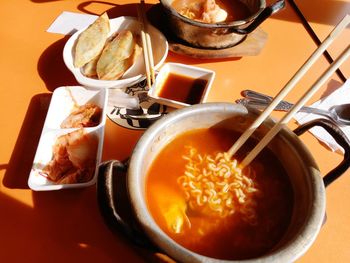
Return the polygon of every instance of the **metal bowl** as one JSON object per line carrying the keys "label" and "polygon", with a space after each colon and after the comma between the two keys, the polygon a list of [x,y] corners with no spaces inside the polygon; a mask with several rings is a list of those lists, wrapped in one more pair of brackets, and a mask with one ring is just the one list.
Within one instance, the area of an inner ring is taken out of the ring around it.
{"label": "metal bowl", "polygon": [[169,27],[176,36],[182,40],[195,47],[219,49],[236,45],[244,39],[246,35],[252,32],[265,20],[274,13],[285,7],[285,0],[280,0],[270,6],[266,7],[266,3],[265,0],[239,0],[248,7],[251,15],[242,20],[210,24],[192,20],[179,14],[172,6],[173,0],[160,0],[161,5],[165,13]]}
{"label": "metal bowl", "polygon": [[[113,183],[124,177],[109,172],[100,174],[98,185],[103,187],[103,191],[99,190],[98,194],[102,211],[109,211],[109,216],[104,213],[109,224],[117,226],[137,244],[154,251],[161,251],[179,262],[199,262],[224,263],[242,262],[238,260],[221,260],[204,256],[193,252],[178,244],[163,232],[152,217],[148,209],[145,196],[145,184],[147,172],[153,161],[166,144],[170,143],[177,136],[187,131],[200,128],[223,127],[243,133],[261,113],[253,108],[247,108],[241,105],[226,103],[204,103],[180,109],[172,112],[155,123],[142,135],[133,152],[127,167],[121,163],[115,161],[109,162],[110,169],[115,163],[123,172],[127,172],[125,190],[128,194],[128,207],[132,210],[133,220],[124,221],[118,213],[115,195],[119,192]],[[294,193],[294,203],[293,212],[290,224],[284,236],[272,250],[258,257],[244,260],[251,263],[294,262],[303,255],[315,240],[324,221],[326,208],[326,194],[325,187],[340,176],[350,166],[350,142],[342,131],[330,121],[324,119],[320,119],[299,127],[293,132],[286,127],[281,130],[267,146],[281,162],[288,174]],[[314,126],[320,126],[327,130],[337,142],[345,149],[344,159],[340,164],[323,177],[312,155],[298,136]],[[260,140],[273,126],[276,121],[269,117],[254,133],[255,140]]]}

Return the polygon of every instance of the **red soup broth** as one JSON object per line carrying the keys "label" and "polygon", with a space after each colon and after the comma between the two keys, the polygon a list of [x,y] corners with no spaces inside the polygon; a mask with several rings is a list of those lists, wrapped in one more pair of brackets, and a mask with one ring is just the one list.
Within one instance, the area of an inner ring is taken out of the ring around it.
{"label": "red soup broth", "polygon": [[[212,154],[227,151],[237,138],[239,134],[230,130],[220,128],[195,130],[181,134],[163,148],[153,162],[147,174],[146,185],[146,201],[151,214],[158,226],[170,237],[176,242],[186,248],[199,254],[215,258],[237,260],[257,257],[267,253],[280,241],[289,225],[293,208],[293,190],[287,174],[282,165],[270,150],[264,149],[249,166],[255,173],[255,180],[261,193],[255,200],[257,204],[256,211],[257,223],[253,225],[244,221],[237,212],[224,218],[208,216],[198,213],[191,212],[186,203],[183,192],[177,181],[178,177],[183,175],[186,163],[182,156],[186,154],[186,146],[193,146],[202,154]],[[176,210],[185,212],[189,221],[180,233],[175,233],[166,221],[166,217],[172,214],[176,214]],[[242,155],[257,143],[249,140],[242,148]]]}

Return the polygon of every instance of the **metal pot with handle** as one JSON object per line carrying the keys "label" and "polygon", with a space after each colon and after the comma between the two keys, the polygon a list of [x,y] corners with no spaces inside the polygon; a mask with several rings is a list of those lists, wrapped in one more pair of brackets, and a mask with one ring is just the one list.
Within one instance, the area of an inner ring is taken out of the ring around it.
{"label": "metal pot with handle", "polygon": [[205,23],[190,19],[178,13],[172,6],[173,0],[159,0],[162,6],[169,26],[173,33],[179,38],[196,47],[219,49],[222,48],[226,48],[235,45],[244,39],[246,35],[252,32],[264,21],[273,14],[279,11],[285,7],[285,0],[280,0],[271,5],[266,7],[266,3],[265,0],[236,0],[241,2],[249,8],[250,15],[244,19],[234,21],[215,23]]}
{"label": "metal pot with handle", "polygon": [[[122,231],[139,245],[154,252],[158,250],[180,262],[238,262],[234,260],[224,261],[203,256],[188,250],[175,242],[164,233],[155,222],[148,209],[145,198],[145,180],[147,171],[154,159],[162,148],[174,138],[186,131],[198,128],[208,128],[219,124],[242,133],[248,127],[259,114],[259,111],[236,104],[224,103],[204,103],[172,112],[151,126],[142,136],[135,148],[128,164],[124,164],[118,161],[112,161],[105,164],[102,168],[98,181],[98,195],[102,213],[110,226],[115,227]],[[325,187],[344,173],[350,165],[350,142],[342,131],[330,121],[322,119],[302,125],[293,132],[287,128],[282,129],[267,147],[277,156],[287,172],[293,188],[294,196],[294,207],[290,225],[281,241],[277,244],[273,250],[259,257],[246,260],[246,262],[293,262],[303,255],[315,240],[324,221],[326,206],[325,202],[326,198]],[[335,168],[323,177],[312,155],[301,141],[298,136],[314,126],[320,126],[327,130],[344,150],[344,160]],[[125,189],[124,199],[131,210],[126,220],[118,211],[118,194],[123,180]],[[275,121],[269,117],[256,131],[255,136],[259,139],[274,125]],[[128,174],[124,178],[123,173]]]}

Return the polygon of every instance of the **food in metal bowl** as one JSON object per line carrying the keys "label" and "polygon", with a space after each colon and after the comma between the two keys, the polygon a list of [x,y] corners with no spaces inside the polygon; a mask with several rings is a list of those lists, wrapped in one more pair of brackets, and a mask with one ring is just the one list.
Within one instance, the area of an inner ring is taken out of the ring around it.
{"label": "food in metal bowl", "polygon": [[202,0],[198,1],[192,0],[174,0],[171,5],[178,13],[190,19],[206,23],[212,23],[225,22],[239,20],[247,18],[250,14],[248,7],[242,2],[238,0],[231,1],[225,0]]}
{"label": "food in metal bowl", "polygon": [[160,0],[169,27],[175,36],[191,46],[212,49],[220,49],[234,46],[243,41],[246,36],[251,33],[263,22],[270,16],[281,9],[285,6],[284,0],[279,0],[275,3],[266,7],[266,0],[236,0],[232,1],[220,0],[202,0],[198,1],[190,0]]}

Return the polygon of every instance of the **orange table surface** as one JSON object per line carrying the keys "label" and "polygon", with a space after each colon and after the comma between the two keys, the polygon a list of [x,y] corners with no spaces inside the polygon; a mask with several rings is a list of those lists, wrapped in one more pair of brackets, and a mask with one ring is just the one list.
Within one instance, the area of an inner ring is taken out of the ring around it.
{"label": "orange table surface", "polygon": [[[302,13],[305,18],[318,39],[321,41],[326,37],[328,33],[338,21],[342,19],[346,14],[350,14],[350,1],[348,0],[339,1],[333,0],[321,0],[316,2],[308,0],[294,0],[297,6]],[[340,36],[328,49],[330,55],[334,60],[340,53],[340,51],[344,49],[348,45],[348,41],[350,38],[350,27],[348,26]],[[345,78],[350,78],[350,61],[346,61],[340,68],[341,71]]]}
{"label": "orange table surface", "polygon": [[[122,0],[113,2],[99,1],[65,0],[60,1],[40,0],[25,1],[0,1],[0,68],[1,74],[0,83],[1,127],[0,146],[0,262],[144,262],[145,258],[120,235],[112,233],[105,224],[98,208],[95,186],[77,190],[42,192],[35,192],[28,188],[27,181],[52,92],[57,87],[78,84],[63,63],[62,54],[63,47],[69,36],[45,32],[51,23],[64,11],[97,14],[107,11],[111,18],[123,15],[136,15],[135,1]],[[234,101],[240,97],[240,92],[245,89],[251,89],[272,95],[276,94],[287,82],[314,50],[316,46],[294,10],[287,4],[286,9],[270,18],[262,24],[261,29],[268,33],[268,41],[259,56],[221,59],[217,60],[200,60],[182,56],[169,52],[167,61],[184,63],[214,70],[216,75],[208,101]],[[321,230],[314,244],[298,262],[350,262],[350,252],[348,245],[350,238],[350,204],[345,200],[350,200],[350,170],[327,188],[327,210],[328,220]],[[135,144],[143,132],[125,129],[107,120],[104,139],[103,160],[116,159],[124,159],[129,156]],[[342,161],[342,156],[326,150],[311,134],[307,133],[300,137],[313,154],[323,175]],[[325,58],[321,57],[288,97],[294,103],[329,65]],[[335,73],[331,78],[313,98],[310,103],[317,100],[330,90],[342,85],[341,81]],[[281,117],[281,113],[274,113],[275,117]],[[296,124],[291,122],[290,127],[295,128]]]}

